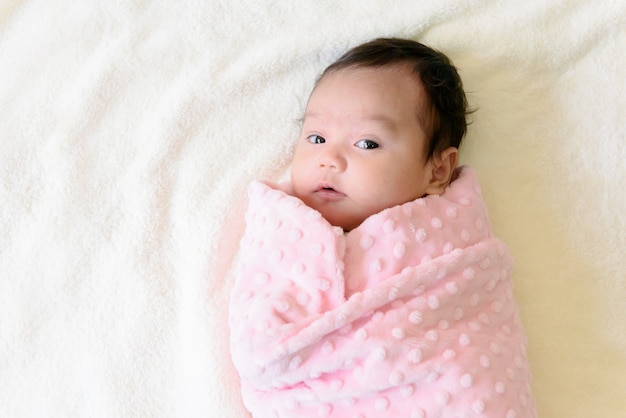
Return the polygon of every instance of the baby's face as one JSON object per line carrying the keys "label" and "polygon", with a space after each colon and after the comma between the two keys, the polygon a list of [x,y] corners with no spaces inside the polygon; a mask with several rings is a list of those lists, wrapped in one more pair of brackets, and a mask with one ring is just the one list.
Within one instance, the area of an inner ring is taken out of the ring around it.
{"label": "baby's face", "polygon": [[322,214],[333,225],[350,231],[369,216],[387,208],[411,201],[428,193],[431,176],[430,161],[426,159],[427,143],[426,126],[427,100],[421,84],[406,65],[377,68],[348,68],[329,74],[321,80],[311,95],[307,106],[302,128],[292,161],[291,180],[295,195]]}

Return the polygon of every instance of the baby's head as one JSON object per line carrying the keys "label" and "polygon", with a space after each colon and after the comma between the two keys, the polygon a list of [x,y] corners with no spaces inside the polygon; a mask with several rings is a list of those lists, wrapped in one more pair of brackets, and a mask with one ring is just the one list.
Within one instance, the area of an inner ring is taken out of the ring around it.
{"label": "baby's head", "polygon": [[408,202],[429,194],[441,194],[449,183],[458,159],[458,148],[467,129],[467,102],[458,73],[446,56],[417,42],[401,39],[378,39],[351,49],[324,71],[309,97],[299,138],[292,161],[291,180],[295,195],[322,214],[331,224],[350,231],[368,217],[384,209]]}

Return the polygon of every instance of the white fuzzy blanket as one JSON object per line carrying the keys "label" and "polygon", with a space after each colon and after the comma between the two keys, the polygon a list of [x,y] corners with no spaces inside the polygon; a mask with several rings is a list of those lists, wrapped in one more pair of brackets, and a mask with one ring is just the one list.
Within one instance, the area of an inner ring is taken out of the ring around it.
{"label": "white fuzzy blanket", "polygon": [[471,104],[478,109],[462,152],[462,162],[476,168],[496,234],[509,244],[515,263],[515,292],[529,341],[528,350],[539,417],[623,417],[626,413],[626,368],[626,192],[626,2],[621,0],[487,1],[399,0],[290,2],[273,0],[159,2],[137,1],[4,0],[0,2],[0,416],[15,417],[244,417],[239,384],[229,356],[227,314],[234,259],[244,226],[245,189],[252,178],[278,180],[285,175],[303,106],[316,75],[346,48],[378,36],[411,37],[445,51],[459,67]]}

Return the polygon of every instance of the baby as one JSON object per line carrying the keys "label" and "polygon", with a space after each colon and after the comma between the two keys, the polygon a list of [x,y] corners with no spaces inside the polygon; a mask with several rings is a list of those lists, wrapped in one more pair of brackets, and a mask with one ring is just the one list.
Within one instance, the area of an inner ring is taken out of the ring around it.
{"label": "baby", "polygon": [[441,194],[449,182],[458,159],[458,148],[466,130],[467,103],[459,75],[445,56],[419,43],[394,39],[384,39],[365,44],[351,50],[324,71],[309,99],[299,140],[292,163],[291,180],[294,194],[309,206],[317,210],[333,225],[349,230],[359,225],[365,218],[382,210],[431,194]]}
{"label": "baby", "polygon": [[445,55],[417,42],[400,39],[378,39],[353,48],[325,70],[310,95],[292,162],[290,182],[279,185],[254,181],[250,186],[246,233],[242,240],[236,281],[230,304],[231,348],[233,361],[242,379],[243,401],[254,417],[536,417],[536,411],[530,388],[530,374],[525,352],[526,343],[512,291],[511,260],[506,245],[493,236],[474,171],[466,167],[457,168],[458,149],[466,130],[467,102],[458,73]]}

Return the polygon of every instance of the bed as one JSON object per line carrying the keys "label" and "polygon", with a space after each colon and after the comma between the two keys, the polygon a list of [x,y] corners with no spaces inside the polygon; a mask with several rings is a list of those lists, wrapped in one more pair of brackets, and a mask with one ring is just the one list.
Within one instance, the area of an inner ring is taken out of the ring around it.
{"label": "bed", "polygon": [[474,112],[460,162],[476,169],[496,234],[508,243],[514,259],[515,292],[527,336],[534,395],[540,417],[622,417],[626,415],[626,192],[626,29],[626,3],[619,0],[439,1],[347,1],[343,2],[223,1],[154,2],[142,1],[74,2],[63,0],[3,0],[0,11],[0,417],[247,417],[229,350],[228,305],[239,241],[243,233],[247,185],[254,179],[281,180],[288,173],[290,155],[306,99],[319,72],[350,46],[381,36],[408,37],[428,44],[448,54],[458,67]]}

